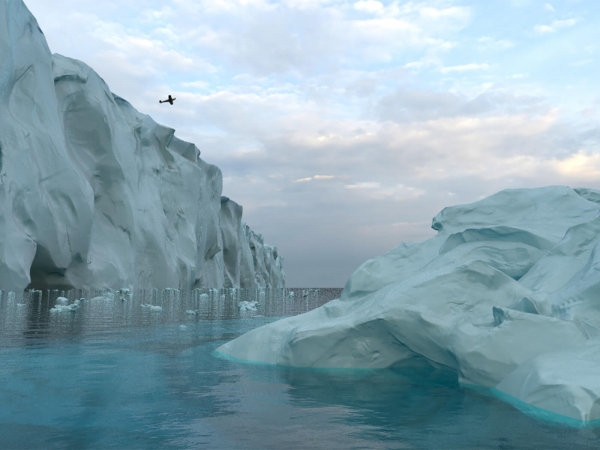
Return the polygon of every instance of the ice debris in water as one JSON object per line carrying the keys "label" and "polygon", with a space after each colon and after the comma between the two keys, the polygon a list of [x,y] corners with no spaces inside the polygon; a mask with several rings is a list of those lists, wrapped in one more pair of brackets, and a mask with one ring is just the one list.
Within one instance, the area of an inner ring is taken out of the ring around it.
{"label": "ice debris in water", "polygon": [[255,311],[257,310],[258,302],[256,301],[242,301],[238,303],[238,307],[240,311]]}
{"label": "ice debris in water", "polygon": [[188,315],[199,315],[199,310],[186,310],[185,314]]}
{"label": "ice debris in water", "polygon": [[319,289],[304,289],[302,292],[303,297],[307,297],[309,296],[311,292],[317,293],[317,294],[319,293]]}
{"label": "ice debris in water", "polygon": [[121,301],[124,301],[131,300],[133,293],[127,288],[123,288],[119,290],[119,297]]}
{"label": "ice debris in water", "polygon": [[56,313],[69,311],[73,312],[80,308],[81,304],[84,299],[79,300],[75,300],[75,302],[69,305],[68,300],[64,297],[58,297],[56,301],[58,302],[54,307],[50,309],[50,313]]}
{"label": "ice debris in water", "polygon": [[163,310],[161,306],[152,305],[148,304],[142,304],[140,305],[142,309],[148,310],[152,312],[162,312]]}

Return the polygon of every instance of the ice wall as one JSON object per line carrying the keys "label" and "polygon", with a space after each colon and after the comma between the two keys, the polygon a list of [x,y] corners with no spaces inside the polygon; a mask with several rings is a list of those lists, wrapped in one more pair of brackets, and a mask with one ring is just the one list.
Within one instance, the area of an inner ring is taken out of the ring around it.
{"label": "ice wall", "polygon": [[241,287],[284,286],[284,276],[279,255],[241,222],[242,208],[231,200],[221,201],[222,177],[219,168],[203,161],[196,146],[174,137],[174,130],[155,123],[149,116],[139,113],[125,100],[111,93],[107,85],[92,69],[82,62],[51,53],[36,21],[21,0],[0,0],[0,289],[20,291],[30,285],[37,288],[146,288]]}
{"label": "ice wall", "polygon": [[432,363],[453,368],[462,384],[489,387],[502,398],[581,423],[600,419],[600,191],[555,186],[537,189],[505,190],[475,203],[446,208],[433,219],[432,226],[439,234],[425,241],[401,245],[384,255],[366,262],[350,277],[340,298],[303,315],[284,319],[254,330],[220,347],[217,351],[240,359],[290,366],[330,368],[384,368],[420,357]]}

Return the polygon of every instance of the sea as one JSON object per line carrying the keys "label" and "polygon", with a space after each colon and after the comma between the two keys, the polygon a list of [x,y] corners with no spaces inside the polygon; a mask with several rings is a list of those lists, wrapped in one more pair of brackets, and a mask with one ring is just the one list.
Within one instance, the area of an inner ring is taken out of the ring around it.
{"label": "sea", "polygon": [[460,385],[454,372],[425,363],[377,370],[342,370],[302,369],[231,361],[214,352],[216,348],[250,330],[278,319],[306,312],[340,296],[341,289],[205,289],[185,293],[176,289],[130,291],[28,291],[21,295],[7,292],[0,293],[0,449],[209,449],[213,450],[374,449],[600,449],[600,430],[597,426],[577,427],[548,422],[521,411],[485,391]]}

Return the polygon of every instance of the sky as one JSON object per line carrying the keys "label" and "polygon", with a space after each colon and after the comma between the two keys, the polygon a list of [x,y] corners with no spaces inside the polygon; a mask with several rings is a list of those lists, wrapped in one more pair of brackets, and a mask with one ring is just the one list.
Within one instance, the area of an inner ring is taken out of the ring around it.
{"label": "sky", "polygon": [[[44,32],[52,52],[82,60],[97,71],[114,93],[128,100],[135,108],[176,131],[178,137],[196,144],[206,162],[217,165],[223,173],[223,194],[244,206],[244,220],[283,256],[287,287],[342,287],[361,263],[406,242],[432,237],[431,220],[443,207],[476,201],[503,189],[562,185],[600,189],[600,0],[424,0],[420,1],[332,0],[24,0]],[[178,99],[173,106],[157,103],[170,93]]]}

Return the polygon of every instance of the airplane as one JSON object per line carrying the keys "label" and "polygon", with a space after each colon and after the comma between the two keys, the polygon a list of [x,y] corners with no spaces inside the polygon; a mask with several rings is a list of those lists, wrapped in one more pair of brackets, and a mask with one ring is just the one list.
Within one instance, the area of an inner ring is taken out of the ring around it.
{"label": "airplane", "polygon": [[163,101],[164,100],[159,100],[159,103],[170,103],[170,105],[173,105],[173,102],[177,99],[172,97],[169,93],[168,99]]}

